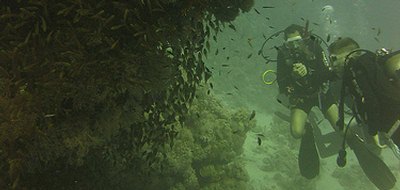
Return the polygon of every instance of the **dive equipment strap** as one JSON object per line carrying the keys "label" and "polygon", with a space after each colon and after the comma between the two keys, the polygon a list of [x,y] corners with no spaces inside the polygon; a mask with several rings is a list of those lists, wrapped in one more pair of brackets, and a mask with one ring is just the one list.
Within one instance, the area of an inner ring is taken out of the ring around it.
{"label": "dive equipment strap", "polygon": [[397,120],[390,129],[387,134],[389,138],[390,137],[394,134],[394,133],[400,126],[400,120]]}

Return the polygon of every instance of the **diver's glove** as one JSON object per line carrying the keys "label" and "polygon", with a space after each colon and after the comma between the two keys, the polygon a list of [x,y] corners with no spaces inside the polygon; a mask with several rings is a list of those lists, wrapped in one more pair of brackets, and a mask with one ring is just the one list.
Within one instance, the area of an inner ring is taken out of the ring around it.
{"label": "diver's glove", "polygon": [[301,78],[307,75],[308,72],[306,66],[302,63],[294,63],[293,66],[292,72],[292,76],[296,78]]}

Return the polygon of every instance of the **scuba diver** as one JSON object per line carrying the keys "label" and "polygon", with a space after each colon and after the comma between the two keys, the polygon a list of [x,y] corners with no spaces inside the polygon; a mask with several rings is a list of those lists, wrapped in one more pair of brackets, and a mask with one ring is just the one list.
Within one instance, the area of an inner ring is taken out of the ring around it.
{"label": "scuba diver", "polygon": [[[340,38],[331,44],[328,48],[333,65],[333,70],[342,76],[342,84],[340,96],[338,127],[344,131],[344,136],[343,145],[337,160],[339,166],[344,167],[346,160],[345,141],[353,150],[361,167],[369,179],[380,189],[392,189],[396,182],[394,175],[383,161],[366,147],[364,140],[359,137],[353,131],[349,130],[352,120],[356,119],[357,123],[362,127],[366,127],[373,140],[377,147],[382,148],[389,146],[400,160],[400,152],[398,147],[400,146],[400,131],[399,127],[400,123],[400,51],[391,53],[387,50],[383,48],[375,53],[367,50],[359,49],[359,45],[352,38]],[[352,117],[345,128],[344,124],[345,116],[344,111],[345,103],[352,111]],[[379,132],[386,142],[386,146],[381,144]],[[350,101],[344,99],[350,97]]]}
{"label": "scuba diver", "polygon": [[309,179],[316,177],[319,173],[319,156],[316,147],[312,127],[307,121],[308,115],[313,107],[318,106],[329,121],[334,130],[338,119],[338,108],[334,99],[331,93],[327,88],[327,81],[335,78],[335,74],[329,67],[328,61],[322,48],[319,41],[307,31],[307,25],[304,27],[293,24],[283,30],[285,42],[282,46],[275,48],[278,50],[276,79],[279,87],[279,93],[284,95],[289,99],[289,103],[288,107],[291,113],[290,118],[290,127],[292,136],[297,139],[301,139],[301,143],[299,151],[299,166],[301,175]]}

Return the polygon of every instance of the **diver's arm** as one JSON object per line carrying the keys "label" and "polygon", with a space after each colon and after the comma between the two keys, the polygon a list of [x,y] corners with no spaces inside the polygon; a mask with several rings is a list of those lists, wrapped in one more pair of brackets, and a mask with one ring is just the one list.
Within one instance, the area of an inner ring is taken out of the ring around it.
{"label": "diver's arm", "polygon": [[335,80],[336,76],[334,72],[326,65],[324,60],[326,59],[324,56],[325,53],[324,52],[322,48],[319,44],[313,44],[314,48],[313,51],[316,57],[316,62],[315,69],[316,71],[311,74],[310,77],[311,81],[313,81],[313,83],[321,83],[326,82],[329,80]]}
{"label": "diver's arm", "polygon": [[373,136],[377,135],[378,132],[380,128],[380,124],[379,121],[381,116],[380,115],[381,112],[380,109],[378,98],[372,88],[370,79],[365,71],[370,70],[366,67],[370,66],[374,67],[373,66],[368,64],[376,64],[374,63],[362,62],[364,63],[357,63],[359,64],[363,64],[364,68],[361,72],[357,72],[356,76],[357,84],[359,87],[362,93],[360,103],[364,106],[361,106],[365,109],[366,115],[366,121],[368,128],[369,134]]}
{"label": "diver's arm", "polygon": [[[377,107],[372,105],[377,105],[377,101],[372,93],[372,88],[368,85],[361,85],[363,94],[360,94],[360,98],[358,103],[363,105],[362,107],[364,108],[367,115],[366,121],[367,125],[368,132],[373,138],[375,145],[382,149],[387,147],[386,146],[388,145],[382,145],[379,138],[378,131],[378,127],[379,123],[377,122],[379,117],[377,113],[373,112],[378,112]],[[354,82],[353,87],[354,88],[360,88],[360,85],[351,79],[351,82]],[[362,80],[366,80],[365,74]],[[356,90],[352,93],[356,93],[360,90]],[[360,108],[362,106],[357,106]],[[376,109],[375,111],[373,110]]]}
{"label": "diver's arm", "polygon": [[277,63],[277,81],[279,88],[279,92],[287,95],[291,93],[288,90],[288,88],[291,88],[292,80],[291,75],[290,77],[291,69],[287,64],[286,62],[286,58],[281,51],[278,52]]}

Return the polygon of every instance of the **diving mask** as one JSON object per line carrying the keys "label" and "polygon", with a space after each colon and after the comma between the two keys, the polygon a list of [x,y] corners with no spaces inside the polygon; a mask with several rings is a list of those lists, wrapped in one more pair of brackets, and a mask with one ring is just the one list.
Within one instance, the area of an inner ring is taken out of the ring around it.
{"label": "diving mask", "polygon": [[287,47],[292,49],[296,49],[300,47],[300,43],[302,42],[302,37],[300,36],[294,36],[289,38],[288,38],[285,43]]}
{"label": "diving mask", "polygon": [[289,42],[301,40],[303,38],[300,36],[293,36],[295,37],[291,37],[286,40],[286,42]]}

